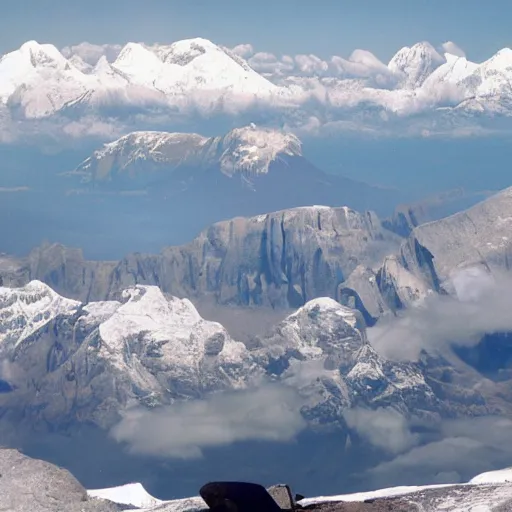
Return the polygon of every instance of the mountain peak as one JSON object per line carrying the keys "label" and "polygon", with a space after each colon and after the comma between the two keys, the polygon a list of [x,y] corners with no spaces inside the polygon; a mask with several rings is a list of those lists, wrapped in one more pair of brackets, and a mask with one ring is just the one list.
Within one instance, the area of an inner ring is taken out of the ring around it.
{"label": "mountain peak", "polygon": [[177,41],[164,49],[164,50],[160,52],[160,57],[164,63],[173,64],[184,66],[190,63],[196,58],[209,52],[222,51],[219,47],[209,40],[202,38],[194,38]]}
{"label": "mountain peak", "polygon": [[238,172],[243,171],[258,174],[267,174],[271,163],[281,156],[302,156],[301,142],[295,135],[276,129],[258,127],[252,123],[248,126],[234,129],[222,138],[218,138],[221,169],[223,173],[230,176]]}
{"label": "mountain peak", "polygon": [[330,297],[319,297],[309,301],[295,312],[289,318],[306,315],[311,319],[316,318],[318,323],[324,323],[328,317],[336,318],[340,321],[344,322],[354,329],[359,329],[364,332],[365,328],[365,324],[361,314],[359,311],[345,306]]}
{"label": "mountain peak", "polygon": [[43,66],[64,69],[70,65],[67,60],[53,44],[41,44],[34,40],[32,40],[25,43],[20,47],[19,52],[23,55],[28,55],[30,59],[32,66],[35,67]]}
{"label": "mountain peak", "polygon": [[79,302],[61,297],[47,285],[35,279],[23,287],[14,289],[10,288],[0,287],[0,314],[4,328],[0,334],[0,344],[11,341],[13,331],[16,335],[16,344],[20,343],[36,331],[60,314],[73,311],[79,306]]}
{"label": "mountain peak", "polygon": [[507,47],[500,50],[492,57],[483,63],[481,67],[492,67],[493,69],[502,70],[508,69],[512,67],[512,49]]}
{"label": "mountain peak", "polygon": [[404,47],[398,51],[388,64],[388,68],[394,73],[403,76],[402,84],[403,88],[412,89],[419,87],[434,70],[445,62],[445,58],[439,54],[435,48],[429,43],[425,41],[417,43],[411,47]]}
{"label": "mountain peak", "polygon": [[145,163],[148,167],[162,165],[168,168],[193,165],[201,167],[219,166],[221,171],[229,177],[241,172],[257,174],[266,174],[271,163],[282,156],[301,156],[301,142],[295,135],[274,129],[258,127],[253,124],[246,127],[236,128],[224,136],[209,138],[193,133],[179,133],[140,131],[128,134],[113,142],[106,144],[78,167],[77,172],[90,174],[91,179],[102,179],[111,178],[113,170],[121,171],[129,169],[133,170],[140,163]]}
{"label": "mountain peak", "polygon": [[138,82],[150,84],[161,71],[162,63],[155,53],[138,43],[129,42],[125,45],[112,65],[115,68],[126,74]]}

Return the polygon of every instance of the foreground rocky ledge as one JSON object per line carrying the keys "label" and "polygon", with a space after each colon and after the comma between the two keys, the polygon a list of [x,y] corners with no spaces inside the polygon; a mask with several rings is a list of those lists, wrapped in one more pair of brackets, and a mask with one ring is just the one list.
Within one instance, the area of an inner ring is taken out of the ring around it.
{"label": "foreground rocky ledge", "polygon": [[[140,484],[130,484],[116,488],[88,491],[67,471],[49,463],[28,457],[13,449],[0,449],[0,509],[12,512],[114,512],[126,510],[137,510],[147,512],[197,512],[207,510],[201,498],[193,498],[168,501],[161,501],[149,495]],[[419,487],[402,487],[349,495],[303,499],[295,506],[301,510],[353,512],[377,512],[386,511],[405,512],[421,510],[425,512],[443,511],[460,512],[471,510],[501,512],[512,510],[512,469],[481,474],[466,484],[438,485]]]}

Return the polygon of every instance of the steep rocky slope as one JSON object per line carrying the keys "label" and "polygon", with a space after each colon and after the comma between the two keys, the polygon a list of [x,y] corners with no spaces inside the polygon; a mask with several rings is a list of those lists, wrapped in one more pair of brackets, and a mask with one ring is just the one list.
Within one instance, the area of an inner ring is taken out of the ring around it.
{"label": "steep rocky slope", "polygon": [[433,293],[450,294],[457,297],[457,279],[460,280],[461,272],[477,272],[485,280],[485,274],[497,283],[503,282],[510,271],[511,254],[512,188],[508,188],[463,211],[438,220],[421,224],[413,228],[394,256],[385,257],[379,269],[359,268],[357,272],[352,273],[340,292],[347,297],[353,295],[364,298],[358,308],[378,316],[385,310],[397,311]]}
{"label": "steep rocky slope", "polygon": [[400,238],[382,227],[377,216],[370,212],[362,214],[345,207],[335,208],[317,206],[291,209],[249,218],[238,218],[214,224],[187,245],[167,248],[157,255],[131,254],[119,262],[94,262],[84,260],[80,251],[56,245],[47,245],[35,250],[23,261],[5,257],[0,261],[0,273],[5,285],[19,285],[31,279],[40,279],[65,296],[85,301],[110,299],[117,291],[135,284],[158,285],[163,291],[182,297],[209,297],[221,304],[268,306],[277,307],[298,307],[313,298],[324,296],[337,298],[339,284],[346,280],[358,265],[370,266],[379,264],[382,256],[398,247]]}
{"label": "steep rocky slope", "polygon": [[512,188],[508,188],[499,193],[467,210],[438,221],[425,224],[414,229],[406,244],[402,248],[401,255],[405,265],[417,273],[422,266],[422,251],[418,251],[417,247],[424,247],[432,256],[432,265],[440,281],[448,279],[453,271],[464,266],[483,265],[491,271],[508,271],[510,267],[510,231],[512,219]]}

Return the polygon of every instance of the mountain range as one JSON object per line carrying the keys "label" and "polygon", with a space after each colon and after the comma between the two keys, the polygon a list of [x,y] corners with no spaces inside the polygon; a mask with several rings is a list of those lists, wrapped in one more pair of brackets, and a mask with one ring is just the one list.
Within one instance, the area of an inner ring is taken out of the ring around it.
{"label": "mountain range", "polygon": [[[5,440],[24,433],[33,442],[41,436],[75,437],[92,427],[141,457],[193,458],[226,443],[288,442],[296,436],[326,436],[352,461],[345,470],[351,472],[355,463],[366,464],[417,450],[443,434],[446,422],[509,417],[512,400],[510,393],[510,324],[507,306],[510,252],[508,231],[511,189],[507,189],[462,212],[417,226],[410,225],[405,237],[387,228],[374,212],[360,213],[348,207],[308,206],[218,222],[202,231],[196,239],[185,245],[165,248],[160,254],[131,254],[119,261],[86,260],[80,251],[51,243],[38,248],[25,258],[1,255],[0,318],[0,400]],[[151,172],[159,173],[166,145],[153,145],[148,153],[134,151],[131,145],[115,144],[99,150],[66,179],[80,179],[84,187],[128,186],[141,175],[139,165],[149,163]],[[258,178],[274,172],[265,158],[246,161],[247,152],[228,150],[240,159],[230,159],[227,177],[222,168],[223,140],[191,138],[205,150],[188,152],[178,163],[201,156],[207,170],[224,179],[238,180],[242,188],[258,187]],[[314,478],[299,470],[296,479],[318,490],[328,481],[334,486],[346,482],[334,460],[326,456],[329,462]],[[213,471],[215,458],[186,482],[176,481],[187,492]],[[254,318],[241,338],[223,318],[237,318]],[[378,420],[390,425],[391,436],[382,441],[368,426]],[[103,478],[113,479],[119,467],[129,466],[125,454],[118,465],[104,466]],[[195,429],[204,415],[214,423],[207,436]],[[259,408],[258,427],[243,421],[254,414],[245,407]],[[52,461],[65,456],[61,448],[51,447]],[[284,138],[286,150],[298,151],[293,138]],[[215,306],[207,316],[200,315],[205,301]],[[250,467],[262,469],[256,450]],[[320,445],[302,438],[301,449]],[[96,483],[90,467],[82,477]],[[170,465],[162,474],[170,475],[179,466]],[[65,464],[76,469],[78,456]],[[231,438],[223,438],[227,420]],[[257,333],[251,326],[256,322],[263,324]],[[176,137],[156,139],[171,144]]]}
{"label": "mountain range", "polygon": [[356,51],[349,60],[334,57],[332,63],[338,70],[338,76],[284,76],[259,74],[234,50],[218,46],[206,39],[196,38],[158,46],[130,43],[125,45],[110,63],[104,55],[92,66],[84,62],[78,54],[67,52],[68,59],[54,46],[30,41],[0,58],[0,100],[5,139],[16,138],[20,120],[33,120],[22,129],[25,134],[38,132],[36,120],[55,118],[61,136],[110,136],[122,126],[119,120],[111,124],[110,117],[131,119],[131,127],[144,125],[143,116],[151,117],[151,122],[169,126],[198,115],[203,118],[247,115],[257,121],[264,120],[268,125],[285,124],[296,129],[315,130],[323,126],[344,130],[375,129],[391,120],[399,124],[403,118],[410,118],[410,127],[414,127],[420,114],[435,115],[436,122],[412,128],[419,134],[424,130],[443,131],[463,127],[472,119],[510,115],[510,83],[512,68],[512,50],[504,48],[483,63],[472,63],[462,56],[439,52],[426,41],[403,48],[385,66],[368,52]]}
{"label": "mountain range", "polygon": [[158,285],[164,292],[187,298],[210,297],[215,303],[227,305],[263,306],[275,308],[298,307],[317,297],[327,296],[360,309],[369,326],[387,311],[395,311],[432,293],[453,292],[453,279],[465,269],[479,268],[496,277],[510,269],[508,225],[511,189],[506,189],[464,211],[439,220],[416,226],[405,239],[390,230],[373,212],[361,213],[346,207],[300,207],[252,217],[219,222],[206,229],[193,241],[182,246],[167,247],[159,254],[132,253],[120,261],[97,261],[84,259],[82,252],[56,244],[48,244],[35,250],[26,258],[3,256],[0,269],[4,285],[21,286],[33,279],[42,280],[67,297],[84,301],[109,299],[125,287],[137,284]]}

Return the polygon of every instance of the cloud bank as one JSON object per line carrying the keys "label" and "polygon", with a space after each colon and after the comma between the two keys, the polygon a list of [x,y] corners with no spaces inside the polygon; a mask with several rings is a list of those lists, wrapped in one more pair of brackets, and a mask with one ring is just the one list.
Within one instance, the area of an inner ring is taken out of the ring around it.
{"label": "cloud bank", "polygon": [[473,267],[456,272],[451,278],[452,296],[433,295],[427,298],[422,305],[406,310],[399,318],[385,319],[368,331],[369,339],[373,346],[386,357],[396,360],[417,361],[422,351],[433,352],[444,352],[454,346],[472,346],[477,344],[485,334],[512,331],[512,279],[506,275],[491,275],[483,268]]}
{"label": "cloud bank", "polygon": [[127,443],[132,453],[175,458],[197,458],[202,456],[204,449],[245,441],[258,440],[281,442],[290,442],[306,425],[300,413],[300,398],[292,388],[281,385],[268,384],[258,388],[231,393],[216,394],[205,399],[179,403],[152,411],[141,409],[128,411],[125,417],[112,429],[111,434],[116,441]]}

